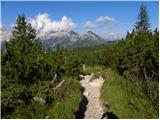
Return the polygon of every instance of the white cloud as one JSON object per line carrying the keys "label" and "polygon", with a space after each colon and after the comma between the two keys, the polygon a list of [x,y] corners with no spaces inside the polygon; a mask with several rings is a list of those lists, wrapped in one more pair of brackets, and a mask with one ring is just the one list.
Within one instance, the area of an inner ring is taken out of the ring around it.
{"label": "white cloud", "polygon": [[65,16],[64,15],[60,21],[58,21],[52,20],[47,13],[43,13],[45,14],[38,14],[34,19],[30,19],[29,21],[36,30],[37,32],[37,37],[42,38],[47,38],[45,37],[49,38],[51,34],[51,33],[61,31],[70,31],[76,27],[76,24],[71,20],[72,19]]}
{"label": "white cloud", "polygon": [[93,22],[87,21],[83,26],[84,28],[91,29],[96,27],[97,26],[92,23]]}
{"label": "white cloud", "polygon": [[10,36],[10,32],[5,29],[6,28],[1,25],[0,26],[0,42],[4,41],[8,41]]}
{"label": "white cloud", "polygon": [[100,36],[107,40],[117,40],[123,38],[125,36],[121,33],[117,32],[110,32],[108,33],[101,33]]}
{"label": "white cloud", "polygon": [[101,16],[97,18],[96,21],[97,22],[112,23],[116,23],[116,20],[113,18],[106,16]]}

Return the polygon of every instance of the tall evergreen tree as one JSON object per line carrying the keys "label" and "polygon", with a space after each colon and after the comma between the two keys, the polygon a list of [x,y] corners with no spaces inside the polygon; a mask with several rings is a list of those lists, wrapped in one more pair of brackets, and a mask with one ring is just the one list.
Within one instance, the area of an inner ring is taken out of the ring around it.
{"label": "tall evergreen tree", "polygon": [[144,3],[141,4],[141,5],[139,14],[137,20],[135,27],[135,30],[139,32],[141,31],[142,33],[142,31],[145,32],[150,31],[150,26],[149,19],[146,7]]}
{"label": "tall evergreen tree", "polygon": [[32,28],[31,24],[27,22],[24,15],[19,15],[17,19],[16,24],[13,28],[12,31],[12,36],[11,36],[9,41],[7,42],[6,43],[6,51],[7,51],[2,60],[2,65],[3,63],[5,67],[7,63],[8,64],[8,68],[7,66],[2,73],[2,74],[6,74],[6,76],[10,78],[15,79],[21,82],[28,82],[32,81],[30,78],[30,74],[32,73],[33,69],[33,65],[35,62],[37,66],[38,65],[36,61],[37,57],[38,59],[37,52],[37,51],[41,51],[40,45],[34,41],[36,41],[36,32],[34,28]]}
{"label": "tall evergreen tree", "polygon": [[20,45],[18,46],[21,47],[22,51],[25,52],[29,52],[26,50],[29,50],[32,46],[33,44],[32,39],[33,41],[36,37],[36,33],[35,29],[32,28],[30,23],[27,23],[25,20],[25,16],[23,15],[19,15],[15,25],[12,30],[12,35],[9,42],[7,42],[6,47],[7,47],[7,51],[8,53],[12,53],[15,48],[16,50],[16,46]]}

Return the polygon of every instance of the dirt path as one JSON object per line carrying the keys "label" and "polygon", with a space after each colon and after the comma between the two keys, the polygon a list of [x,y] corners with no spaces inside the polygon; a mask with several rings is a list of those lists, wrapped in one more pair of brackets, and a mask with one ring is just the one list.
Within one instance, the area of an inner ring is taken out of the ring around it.
{"label": "dirt path", "polygon": [[90,80],[93,74],[92,75],[88,75],[84,76],[84,79],[80,81],[82,87],[86,88],[85,89],[83,94],[88,100],[87,110],[86,110],[84,119],[100,119],[103,113],[102,107],[101,104],[102,106],[100,99],[100,90],[104,82],[104,80],[101,76],[98,78],[91,81],[93,82],[90,82]]}

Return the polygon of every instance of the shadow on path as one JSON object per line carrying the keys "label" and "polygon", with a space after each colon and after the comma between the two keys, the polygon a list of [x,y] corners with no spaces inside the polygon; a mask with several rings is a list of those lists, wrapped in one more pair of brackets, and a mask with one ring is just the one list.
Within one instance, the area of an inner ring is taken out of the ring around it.
{"label": "shadow on path", "polygon": [[120,119],[112,112],[107,112],[103,114],[101,119],[106,119],[104,118],[111,119]]}
{"label": "shadow on path", "polygon": [[108,115],[108,119],[119,119],[116,115],[111,112],[108,112],[107,115]]}
{"label": "shadow on path", "polygon": [[[75,118],[78,119],[83,119],[85,116],[85,112],[87,109],[88,100],[83,94],[83,97],[80,103],[78,111],[75,112]],[[81,92],[83,93],[84,92],[84,88],[82,86]]]}

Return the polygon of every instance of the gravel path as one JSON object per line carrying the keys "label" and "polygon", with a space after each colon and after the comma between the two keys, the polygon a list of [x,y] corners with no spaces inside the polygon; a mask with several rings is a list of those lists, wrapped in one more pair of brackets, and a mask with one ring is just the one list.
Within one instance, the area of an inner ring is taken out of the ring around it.
{"label": "gravel path", "polygon": [[100,99],[100,90],[104,82],[104,80],[101,76],[98,78],[91,81],[93,82],[90,82],[90,80],[93,74],[89,75],[84,76],[84,79],[80,81],[81,83],[81,87],[82,85],[85,89],[85,90],[83,94],[88,100],[87,110],[86,110],[84,119],[100,119],[103,113],[102,106]]}

